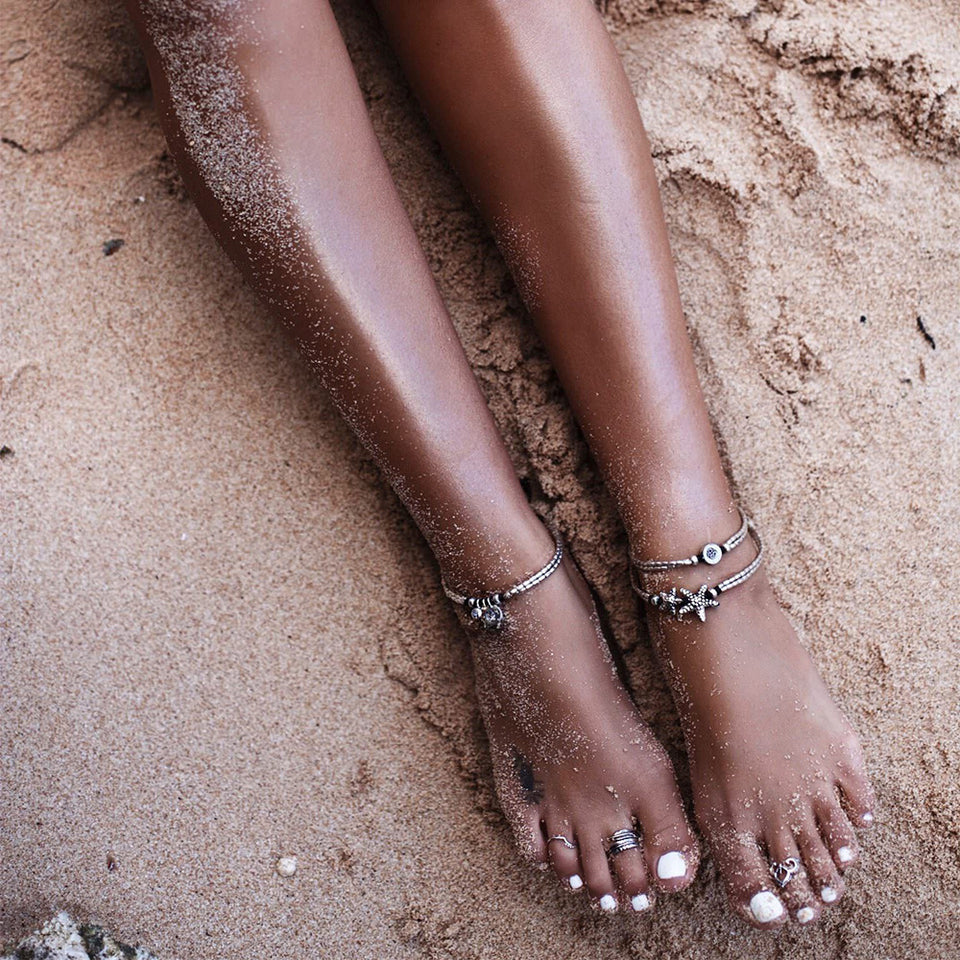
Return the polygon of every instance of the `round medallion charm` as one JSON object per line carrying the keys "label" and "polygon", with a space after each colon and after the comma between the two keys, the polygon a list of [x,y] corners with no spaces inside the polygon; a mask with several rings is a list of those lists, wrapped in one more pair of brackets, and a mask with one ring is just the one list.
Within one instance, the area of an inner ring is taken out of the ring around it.
{"label": "round medallion charm", "polygon": [[707,543],[704,547],[701,553],[702,561],[710,565],[713,565],[719,562],[723,554],[721,547],[714,543]]}
{"label": "round medallion charm", "polygon": [[482,609],[481,614],[481,621],[484,627],[490,629],[498,629],[502,624],[504,620],[504,614],[502,608],[497,605],[491,605]]}

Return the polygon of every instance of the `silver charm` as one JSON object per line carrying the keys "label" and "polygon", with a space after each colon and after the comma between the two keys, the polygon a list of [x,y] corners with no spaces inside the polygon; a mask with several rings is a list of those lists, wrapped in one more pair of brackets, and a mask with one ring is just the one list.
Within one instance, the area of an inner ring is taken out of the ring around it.
{"label": "silver charm", "polygon": [[800,864],[797,858],[791,857],[781,862],[772,862],[770,865],[770,872],[773,879],[777,886],[782,889],[800,872]]}
{"label": "silver charm", "polygon": [[484,629],[493,630],[498,630],[502,628],[506,620],[504,612],[500,602],[501,598],[498,593],[480,598],[468,598],[466,604],[471,619],[477,621]]}
{"label": "silver charm", "polygon": [[654,607],[670,616],[676,616],[676,609],[683,602],[677,593],[676,587],[651,596],[649,601]]}
{"label": "silver charm", "polygon": [[720,561],[723,555],[723,550],[721,546],[715,543],[708,543],[703,548],[700,554],[700,559],[705,563],[709,565],[714,565]]}
{"label": "silver charm", "polygon": [[679,589],[685,601],[676,609],[674,614],[677,619],[681,619],[688,613],[695,613],[702,623],[706,618],[706,608],[711,607],[718,607],[719,603],[714,594],[713,588],[710,588],[704,583],[695,594],[685,588]]}

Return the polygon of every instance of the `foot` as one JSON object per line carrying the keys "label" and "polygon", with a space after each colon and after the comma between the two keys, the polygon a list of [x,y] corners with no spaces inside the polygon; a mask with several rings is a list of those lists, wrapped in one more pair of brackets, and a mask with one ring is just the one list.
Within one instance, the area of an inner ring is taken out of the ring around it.
{"label": "foot", "polygon": [[[674,693],[688,749],[697,821],[708,841],[734,911],[754,926],[773,929],[792,918],[802,924],[817,920],[825,906],[835,903],[844,893],[843,873],[858,860],[859,848],[853,827],[869,827],[873,821],[874,798],[856,735],[831,698],[809,656],[781,610],[762,567],[751,579],[721,595],[718,607],[707,609],[705,623],[693,616],[679,622],[648,607],[657,644]],[[741,569],[757,552],[752,543],[730,552],[716,567],[700,567],[658,575],[672,583],[695,591],[704,581],[711,585]],[[770,862],[783,862],[795,857],[800,872],[781,889],[775,883],[769,870]]]}
{"label": "foot", "polygon": [[[595,908],[611,913],[620,908],[638,911],[649,909],[657,893],[678,891],[692,882],[698,863],[698,848],[687,823],[669,757],[641,719],[619,680],[588,587],[567,552],[559,568],[543,582],[503,604],[507,622],[500,632],[469,624],[479,702],[490,743],[498,797],[524,857],[543,868],[551,865],[562,885],[569,891],[587,890]],[[641,834],[642,846],[607,858],[606,841],[616,830],[632,826]]]}

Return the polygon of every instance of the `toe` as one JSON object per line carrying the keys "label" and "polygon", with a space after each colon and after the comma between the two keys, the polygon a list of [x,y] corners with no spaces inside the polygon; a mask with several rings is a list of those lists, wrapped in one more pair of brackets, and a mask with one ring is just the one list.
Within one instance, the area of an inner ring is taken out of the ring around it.
{"label": "toe", "polygon": [[[642,912],[652,906],[652,896],[649,886],[643,848],[642,844],[635,848],[608,855],[608,860],[616,879],[621,895],[621,902],[628,905],[636,912]],[[606,832],[608,836],[613,834],[615,827]]]}
{"label": "toe", "polygon": [[859,851],[854,830],[836,797],[826,799],[819,804],[816,811],[817,818],[824,841],[831,854],[838,869],[842,872],[856,861]]}
{"label": "toe", "polygon": [[799,923],[804,924],[814,921],[821,913],[821,902],[818,894],[814,893],[810,886],[803,860],[792,830],[787,827],[780,826],[767,831],[765,835],[765,843],[771,867],[779,864],[779,878],[783,885],[777,883],[778,877],[771,871],[771,876],[778,889],[778,894],[792,917]]}
{"label": "toe", "polygon": [[694,880],[699,862],[699,845],[689,829],[678,794],[669,805],[663,805],[656,811],[640,807],[634,812],[644,844],[647,870],[651,881],[659,889],[665,892],[676,892],[688,886]]}
{"label": "toe", "polygon": [[856,827],[871,827],[874,822],[874,810],[876,806],[876,798],[871,783],[861,762],[852,765],[840,776],[839,783],[844,808],[852,824]]}
{"label": "toe", "polygon": [[525,805],[510,811],[505,807],[518,850],[523,860],[541,869],[548,868],[548,854],[546,840],[542,829],[540,807],[532,805]]}
{"label": "toe", "polygon": [[824,843],[818,828],[811,818],[811,822],[801,829],[797,836],[797,842],[804,865],[810,887],[824,904],[833,904],[843,895],[844,885],[833,858]]}
{"label": "toe", "polygon": [[580,852],[580,860],[583,873],[583,878],[589,892],[593,905],[606,912],[615,912],[619,906],[616,891],[616,887],[610,869],[606,852],[602,840],[603,833],[599,827],[589,826],[578,830],[577,841]]}
{"label": "toe", "polygon": [[763,929],[773,929],[782,925],[788,918],[786,908],[777,894],[766,862],[761,854],[756,837],[750,834],[730,833],[711,837],[711,847],[716,864],[724,882],[732,909],[739,916],[754,926]]}
{"label": "toe", "polygon": [[550,820],[546,823],[546,838],[549,861],[562,885],[567,889],[575,892],[583,889],[584,883],[574,831],[569,821],[564,819]]}

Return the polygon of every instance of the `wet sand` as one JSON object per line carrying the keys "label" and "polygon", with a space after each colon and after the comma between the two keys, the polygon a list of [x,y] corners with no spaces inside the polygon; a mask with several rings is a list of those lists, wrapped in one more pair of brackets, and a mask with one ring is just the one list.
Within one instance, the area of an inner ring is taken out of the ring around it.
{"label": "wet sand", "polygon": [[[607,2],[603,11],[635,88],[653,146],[689,322],[711,412],[739,496],[766,536],[772,578],[789,613],[862,738],[882,806],[845,900],[814,929],[793,927],[771,937],[731,918],[709,859],[691,890],[659,902],[652,918],[602,917],[517,860],[494,800],[464,641],[419,534],[296,353],[214,243],[171,169],[126,15],[104,0],[47,5],[11,0],[0,23],[3,322],[0,326],[0,743],[0,943],[11,944],[63,909],[167,960],[237,957],[426,958],[948,958],[960,956],[960,669],[954,580],[960,519],[960,360],[960,10],[948,2]],[[366,5],[338,11],[381,142],[452,315],[517,464],[564,529],[623,653],[641,709],[683,769],[676,718],[628,589],[624,537],[497,250],[443,159]],[[292,877],[275,872],[282,856],[298,858]]]}

